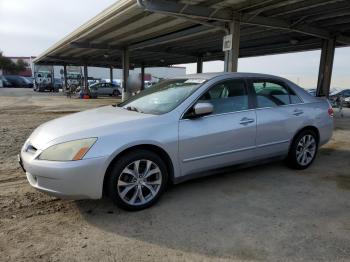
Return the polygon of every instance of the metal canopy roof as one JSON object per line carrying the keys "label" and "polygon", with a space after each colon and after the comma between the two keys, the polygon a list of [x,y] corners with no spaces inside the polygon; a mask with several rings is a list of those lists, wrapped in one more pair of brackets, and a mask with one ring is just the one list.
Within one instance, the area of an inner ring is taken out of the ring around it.
{"label": "metal canopy roof", "polygon": [[245,57],[320,49],[322,45],[322,39],[336,39],[336,46],[350,45],[350,0],[344,0],[200,0],[165,0],[139,1],[140,5],[134,0],[120,0],[60,41],[37,58],[34,63],[43,64],[71,64],[97,66],[108,66],[121,67],[121,53],[123,48],[128,47],[131,66],[139,66],[143,63],[147,66],[167,66],[175,64],[196,62],[198,57],[202,57],[203,61],[223,60],[222,39],[226,33],[224,29],[225,23],[234,19],[241,22],[240,43],[240,57]]}

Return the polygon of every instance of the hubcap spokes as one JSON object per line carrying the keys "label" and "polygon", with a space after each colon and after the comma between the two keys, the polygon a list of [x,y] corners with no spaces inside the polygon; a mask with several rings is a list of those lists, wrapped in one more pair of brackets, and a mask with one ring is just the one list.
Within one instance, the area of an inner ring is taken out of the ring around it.
{"label": "hubcap spokes", "polygon": [[316,142],[313,136],[311,135],[304,135],[300,140],[297,146],[296,151],[296,155],[297,161],[300,165],[305,166],[309,164],[313,159],[315,155],[316,149]]}
{"label": "hubcap spokes", "polygon": [[153,199],[156,196],[160,189],[162,181],[162,174],[157,164],[152,161],[144,159],[140,159],[142,160],[137,160],[125,167],[118,179],[117,186],[118,193],[122,200],[128,204],[133,205],[142,205],[147,203]]}

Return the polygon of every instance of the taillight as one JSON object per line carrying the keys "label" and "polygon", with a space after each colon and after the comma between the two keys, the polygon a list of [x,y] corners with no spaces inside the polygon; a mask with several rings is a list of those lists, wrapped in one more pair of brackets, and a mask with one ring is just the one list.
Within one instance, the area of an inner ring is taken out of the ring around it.
{"label": "taillight", "polygon": [[328,113],[330,117],[333,117],[334,115],[334,111],[332,107],[330,106],[328,109]]}

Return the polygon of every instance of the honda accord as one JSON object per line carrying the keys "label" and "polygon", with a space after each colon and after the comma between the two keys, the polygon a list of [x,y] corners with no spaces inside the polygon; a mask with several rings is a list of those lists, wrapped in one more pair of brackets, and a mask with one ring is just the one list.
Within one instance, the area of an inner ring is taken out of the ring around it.
{"label": "honda accord", "polygon": [[129,210],[138,210],[149,207],[157,201],[169,183],[175,184],[188,179],[209,174],[210,171],[241,164],[258,163],[262,160],[283,159],[293,168],[304,169],[311,165],[316,156],[318,148],[331,139],[333,128],[333,111],[327,99],[311,96],[308,92],[288,80],[276,76],[248,73],[211,73],[192,75],[166,80],[143,91],[118,105],[111,105],[66,116],[50,121],[38,127],[30,136],[23,146],[19,155],[19,161],[25,172],[30,185],[39,190],[58,197],[76,199],[98,199],[107,194],[119,207]]}

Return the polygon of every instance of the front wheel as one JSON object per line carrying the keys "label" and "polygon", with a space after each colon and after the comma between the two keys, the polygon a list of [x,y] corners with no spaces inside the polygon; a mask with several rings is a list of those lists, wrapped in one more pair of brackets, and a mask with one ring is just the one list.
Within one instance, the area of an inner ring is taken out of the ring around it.
{"label": "front wheel", "polygon": [[294,140],[291,146],[288,157],[288,162],[290,166],[296,169],[305,169],[311,165],[315,158],[317,153],[318,147],[317,136],[313,131],[309,130],[305,130],[298,134]]}
{"label": "front wheel", "polygon": [[168,175],[166,166],[163,160],[156,154],[151,151],[143,150],[138,150],[124,155],[116,162],[109,177],[108,186],[108,194],[118,206],[124,209],[133,211],[140,210],[147,208],[154,204],[159,198],[163,192],[167,184]]}

